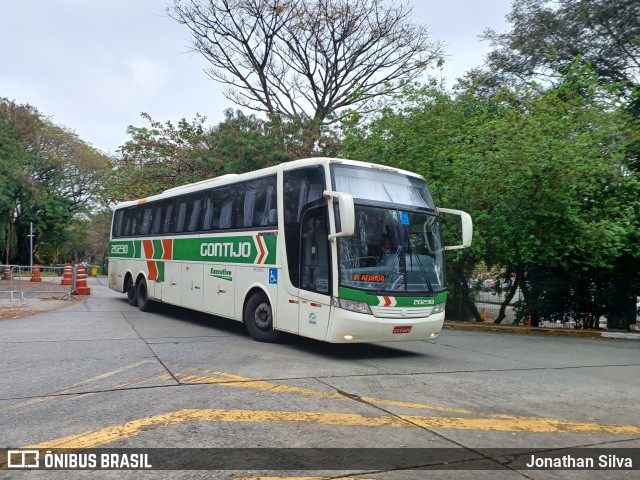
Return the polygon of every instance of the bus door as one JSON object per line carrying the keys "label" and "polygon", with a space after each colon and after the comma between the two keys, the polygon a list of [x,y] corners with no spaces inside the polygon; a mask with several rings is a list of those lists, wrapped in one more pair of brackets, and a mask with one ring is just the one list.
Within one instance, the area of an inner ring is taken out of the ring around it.
{"label": "bus door", "polygon": [[331,265],[327,205],[322,205],[308,210],[302,215],[300,237],[300,269],[299,334],[321,340],[326,340],[330,315],[331,293]]}

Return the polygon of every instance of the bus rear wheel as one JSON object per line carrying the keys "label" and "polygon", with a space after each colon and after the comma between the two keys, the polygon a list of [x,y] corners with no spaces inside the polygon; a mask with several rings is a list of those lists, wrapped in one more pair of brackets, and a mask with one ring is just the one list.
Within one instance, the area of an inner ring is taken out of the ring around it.
{"label": "bus rear wheel", "polygon": [[136,289],[136,295],[138,308],[145,313],[151,309],[151,302],[148,297],[148,292],[146,280],[142,277],[138,282]]}
{"label": "bus rear wheel", "polygon": [[137,299],[136,288],[133,283],[131,276],[127,276],[125,283],[125,290],[127,297],[128,303],[132,306],[137,306]]}
{"label": "bus rear wheel", "polygon": [[244,317],[244,323],[251,337],[260,342],[276,342],[280,336],[279,332],[273,330],[273,319],[272,308],[267,297],[264,293],[260,292],[252,295],[245,306]]}

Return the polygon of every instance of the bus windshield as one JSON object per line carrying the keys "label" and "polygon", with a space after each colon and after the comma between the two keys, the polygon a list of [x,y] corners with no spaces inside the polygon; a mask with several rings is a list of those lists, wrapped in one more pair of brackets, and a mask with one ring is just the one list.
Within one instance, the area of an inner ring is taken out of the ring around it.
{"label": "bus windshield", "polygon": [[442,243],[439,220],[434,212],[414,211],[373,206],[357,205],[355,210],[356,216],[356,228],[353,236],[339,238],[338,252],[340,286],[366,290],[378,295],[407,293],[408,294],[431,295],[444,291],[446,286]]}
{"label": "bus windshield", "polygon": [[354,199],[358,199],[413,207],[424,208],[435,210],[435,205],[430,192],[424,179],[381,168],[370,168],[339,164],[331,164],[335,191],[351,193]]}

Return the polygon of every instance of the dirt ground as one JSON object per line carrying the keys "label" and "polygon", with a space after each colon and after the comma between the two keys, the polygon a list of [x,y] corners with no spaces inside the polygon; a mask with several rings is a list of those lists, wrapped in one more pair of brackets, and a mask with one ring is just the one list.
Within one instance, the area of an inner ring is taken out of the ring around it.
{"label": "dirt ground", "polygon": [[58,309],[63,307],[69,305],[69,300],[60,300],[56,297],[52,298],[32,299],[9,301],[11,300],[0,300],[0,320],[20,318],[33,315],[44,312]]}
{"label": "dirt ground", "polygon": [[25,292],[25,300],[21,299],[20,293],[14,293],[14,300],[11,302],[9,293],[2,293],[0,297],[0,320],[19,318],[58,309],[68,305],[71,300],[62,300],[61,297],[70,290],[69,286],[60,285],[60,277],[46,278],[41,282],[31,282],[27,280],[17,280],[15,279],[11,282],[4,280],[0,280],[0,292],[19,291]]}

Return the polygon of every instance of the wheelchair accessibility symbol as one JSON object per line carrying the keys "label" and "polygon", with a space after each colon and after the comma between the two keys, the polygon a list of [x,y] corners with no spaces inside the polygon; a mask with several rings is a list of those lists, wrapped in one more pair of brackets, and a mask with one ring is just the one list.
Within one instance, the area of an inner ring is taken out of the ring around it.
{"label": "wheelchair accessibility symbol", "polygon": [[277,284],[277,281],[278,273],[276,268],[270,268],[269,271],[269,284]]}

